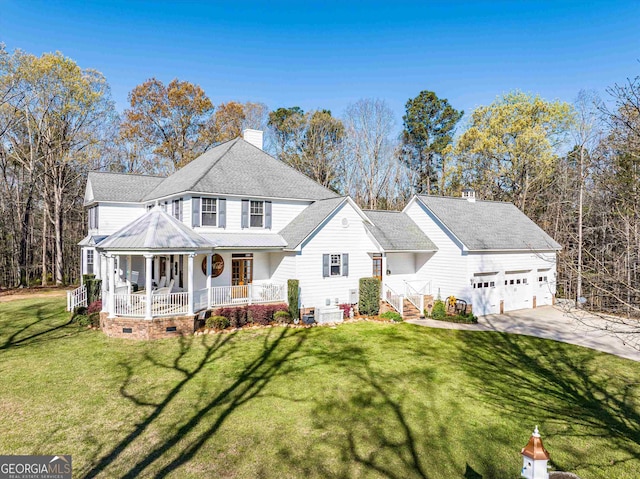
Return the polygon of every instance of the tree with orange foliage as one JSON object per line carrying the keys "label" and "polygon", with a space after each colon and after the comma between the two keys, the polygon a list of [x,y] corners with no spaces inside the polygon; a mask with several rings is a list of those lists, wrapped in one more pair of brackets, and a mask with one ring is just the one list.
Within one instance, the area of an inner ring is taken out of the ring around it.
{"label": "tree with orange foliage", "polygon": [[134,142],[138,145],[140,154],[145,154],[154,157],[156,163],[160,163],[155,169],[162,171],[171,172],[183,166],[205,151],[210,146],[201,140],[214,110],[213,104],[202,88],[187,81],[173,80],[166,86],[159,80],[152,78],[135,87],[129,95],[130,108],[124,112],[124,119],[121,125],[121,138],[126,142]]}

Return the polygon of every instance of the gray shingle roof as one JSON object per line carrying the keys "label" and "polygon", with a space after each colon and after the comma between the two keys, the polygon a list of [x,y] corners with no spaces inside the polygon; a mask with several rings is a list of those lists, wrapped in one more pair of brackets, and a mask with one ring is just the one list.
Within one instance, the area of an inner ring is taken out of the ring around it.
{"label": "gray shingle roof", "polygon": [[256,147],[241,138],[238,138],[217,146],[197,158],[170,176],[145,195],[145,200],[150,200],[187,191],[260,197],[269,197],[316,200],[337,197],[335,193]]}
{"label": "gray shingle roof", "polygon": [[162,182],[166,178],[153,176],[128,174],[104,172],[89,172],[87,180],[93,194],[92,198],[85,197],[85,205],[91,202],[109,201],[130,202],[141,202],[144,196],[146,195]]}
{"label": "gray shingle roof", "polygon": [[99,243],[98,248],[108,250],[212,250],[214,245],[173,217],[164,212],[161,207],[157,206],[142,216]]}
{"label": "gray shingle roof", "polygon": [[305,209],[284,228],[278,233],[283,237],[287,244],[287,248],[292,249],[296,247],[310,234],[334,211],[344,202],[348,200],[345,196],[317,201],[313,203]]}
{"label": "gray shingle roof", "polygon": [[364,210],[365,215],[371,220],[373,224],[369,224],[365,223],[365,226],[371,233],[384,250],[389,252],[396,251],[438,251],[436,246],[405,213],[396,211]]}
{"label": "gray shingle roof", "polygon": [[561,249],[561,245],[556,242],[513,204],[504,202],[480,201],[471,202],[463,198],[457,198],[430,196],[418,196],[419,200],[470,250],[554,250]]}
{"label": "gray shingle roof", "polygon": [[98,244],[103,240],[109,236],[107,235],[88,235],[79,242],[78,245],[83,246],[93,246]]}
{"label": "gray shingle roof", "polygon": [[221,233],[202,233],[201,236],[217,246],[215,248],[282,248],[286,246],[287,242],[280,235],[272,233]]}

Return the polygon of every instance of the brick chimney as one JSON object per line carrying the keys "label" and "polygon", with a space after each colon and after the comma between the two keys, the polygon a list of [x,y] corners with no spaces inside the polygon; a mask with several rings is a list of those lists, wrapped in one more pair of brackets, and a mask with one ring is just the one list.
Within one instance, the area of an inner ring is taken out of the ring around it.
{"label": "brick chimney", "polygon": [[244,140],[262,150],[263,148],[263,131],[259,130],[250,129],[246,129],[242,131]]}

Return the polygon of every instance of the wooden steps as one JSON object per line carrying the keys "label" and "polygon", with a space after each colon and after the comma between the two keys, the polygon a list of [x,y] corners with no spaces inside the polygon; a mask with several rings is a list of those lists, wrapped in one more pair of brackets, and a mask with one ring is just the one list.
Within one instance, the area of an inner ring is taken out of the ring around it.
{"label": "wooden steps", "polygon": [[417,309],[411,302],[406,299],[403,299],[403,320],[409,320],[420,319],[424,314]]}

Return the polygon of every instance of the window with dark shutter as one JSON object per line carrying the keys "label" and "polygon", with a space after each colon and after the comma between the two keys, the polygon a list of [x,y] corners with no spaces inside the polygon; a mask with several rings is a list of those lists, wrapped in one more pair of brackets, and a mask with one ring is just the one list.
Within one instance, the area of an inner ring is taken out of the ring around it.
{"label": "window with dark shutter", "polygon": [[323,277],[329,277],[330,275],[330,255],[328,254],[323,254]]}

